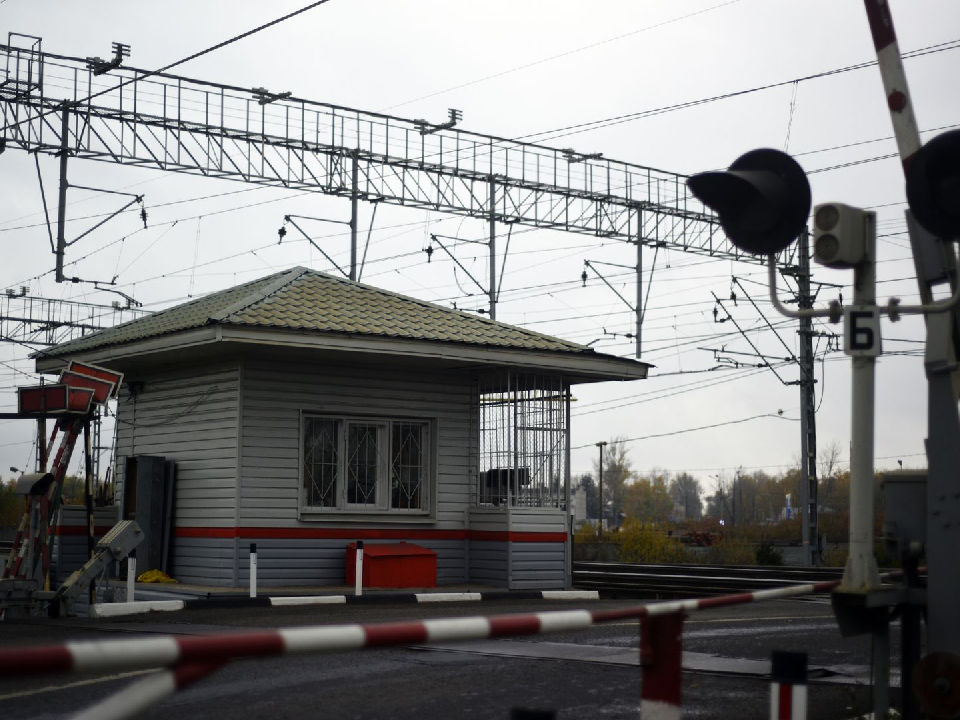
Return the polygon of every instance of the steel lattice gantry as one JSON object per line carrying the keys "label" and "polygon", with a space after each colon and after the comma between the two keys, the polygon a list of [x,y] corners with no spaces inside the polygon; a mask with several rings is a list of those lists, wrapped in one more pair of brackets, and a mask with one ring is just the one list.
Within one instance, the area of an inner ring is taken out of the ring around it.
{"label": "steel lattice gantry", "polygon": [[429,209],[490,220],[616,238],[722,258],[757,262],[734,247],[722,233],[717,218],[686,192],[685,176],[614,160],[581,156],[562,150],[374,113],[164,74],[142,79],[146,71],[124,66],[98,76],[88,60],[41,52],[37,38],[23,47],[0,45],[6,75],[0,80],[0,105],[3,115],[2,135],[10,147],[55,154],[65,148],[70,156],[236,180]]}

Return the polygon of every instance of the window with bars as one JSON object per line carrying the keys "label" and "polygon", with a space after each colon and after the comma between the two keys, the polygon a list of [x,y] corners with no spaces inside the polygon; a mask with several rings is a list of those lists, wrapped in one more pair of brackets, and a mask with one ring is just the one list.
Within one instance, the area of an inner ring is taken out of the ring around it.
{"label": "window with bars", "polygon": [[304,511],[426,512],[427,504],[430,472],[430,422],[423,420],[337,417],[304,415],[302,426],[302,505]]}

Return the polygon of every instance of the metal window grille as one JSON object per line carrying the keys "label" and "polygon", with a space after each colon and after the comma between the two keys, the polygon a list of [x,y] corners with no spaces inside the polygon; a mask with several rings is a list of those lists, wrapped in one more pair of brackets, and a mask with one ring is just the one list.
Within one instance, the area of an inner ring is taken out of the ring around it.
{"label": "metal window grille", "polygon": [[429,500],[428,485],[430,474],[430,422],[414,420],[357,420],[342,418],[306,416],[303,425],[303,461],[302,478],[305,508],[362,509],[409,511],[424,511]]}
{"label": "metal window grille", "polygon": [[347,430],[347,505],[377,506],[377,489],[382,472],[382,425],[369,423],[349,423]]}
{"label": "metal window grille", "polygon": [[420,509],[422,505],[422,494],[426,468],[424,452],[427,431],[425,423],[407,422],[399,421],[392,424],[391,509]]}
{"label": "metal window grille", "polygon": [[314,418],[306,418],[304,434],[304,460],[303,477],[306,505],[317,507],[334,507],[336,503],[336,491],[339,473],[339,454],[338,423],[333,420]]}
{"label": "metal window grille", "polygon": [[563,507],[566,466],[568,390],[560,376],[516,373],[510,372],[481,379],[479,388],[480,416],[479,438],[480,460],[477,497],[481,505],[520,507]]}

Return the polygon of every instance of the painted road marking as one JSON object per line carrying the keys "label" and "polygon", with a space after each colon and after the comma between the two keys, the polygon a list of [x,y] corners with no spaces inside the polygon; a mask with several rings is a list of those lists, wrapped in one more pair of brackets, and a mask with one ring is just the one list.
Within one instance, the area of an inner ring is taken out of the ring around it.
{"label": "painted road marking", "polygon": [[147,669],[115,674],[101,677],[29,690],[20,691],[4,695],[0,695],[0,701],[10,699],[69,689],[77,687],[122,679],[146,674],[156,672],[154,669]]}

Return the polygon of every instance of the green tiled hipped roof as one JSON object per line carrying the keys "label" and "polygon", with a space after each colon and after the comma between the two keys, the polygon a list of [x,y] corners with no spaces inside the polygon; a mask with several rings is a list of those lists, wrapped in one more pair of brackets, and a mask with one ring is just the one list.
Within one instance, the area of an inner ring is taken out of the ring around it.
{"label": "green tiled hipped roof", "polygon": [[581,345],[310,270],[299,267],[241,285],[108,329],[45,350],[44,355],[58,356],[133,342],[210,325],[237,325],[270,329],[335,333],[413,340],[461,343],[513,349],[593,353],[591,349]]}

